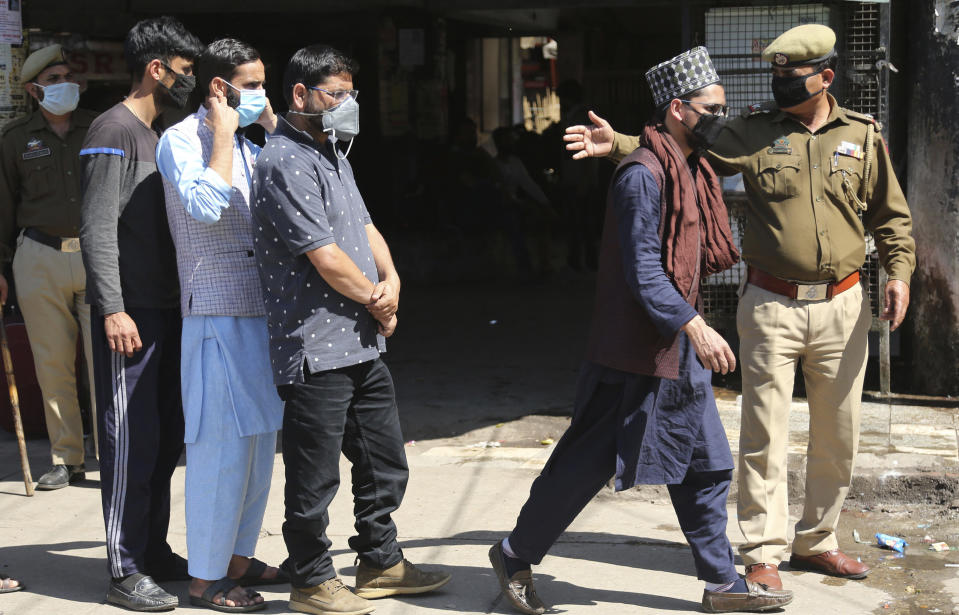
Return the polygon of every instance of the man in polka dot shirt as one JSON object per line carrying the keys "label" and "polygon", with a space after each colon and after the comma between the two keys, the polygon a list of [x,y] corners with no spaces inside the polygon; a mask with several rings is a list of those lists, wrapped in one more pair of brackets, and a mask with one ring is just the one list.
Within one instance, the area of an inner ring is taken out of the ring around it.
{"label": "man in polka dot shirt", "polygon": [[[287,565],[292,582],[291,609],[311,613],[368,613],[374,609],[366,598],[426,592],[448,583],[449,574],[422,571],[404,559],[390,514],[397,509],[405,492],[408,470],[391,375],[379,356],[396,327],[400,282],[385,241],[374,226],[354,180],[351,167],[334,143],[358,133],[356,92],[353,88],[354,61],[335,49],[317,44],[297,51],[285,70],[283,88],[290,112],[278,118],[277,128],[257,160],[253,188],[254,249],[266,305],[273,376],[284,405],[283,452],[286,474],[284,536],[290,556]],[[359,558],[355,595],[337,578],[329,552],[327,508],[339,485],[340,450],[352,463],[357,535],[348,542]]]}

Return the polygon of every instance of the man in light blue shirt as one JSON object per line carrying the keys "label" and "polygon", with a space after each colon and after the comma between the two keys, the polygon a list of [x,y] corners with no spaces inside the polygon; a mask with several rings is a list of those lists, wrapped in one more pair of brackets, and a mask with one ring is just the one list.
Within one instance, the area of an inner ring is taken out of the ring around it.
{"label": "man in light blue shirt", "polygon": [[161,138],[157,150],[157,165],[163,177],[170,230],[176,247],[183,320],[181,359],[181,379],[187,456],[186,479],[186,515],[191,605],[253,609],[265,607],[261,596],[240,586],[287,582],[286,575],[252,557],[266,507],[275,453],[276,433],[282,422],[282,404],[269,378],[268,337],[261,287],[254,260],[250,205],[253,164],[260,149],[236,131],[255,122],[272,132],[277,122],[264,92],[265,70],[256,49],[234,39],[221,39],[209,45],[199,59],[200,87],[207,87],[208,97],[198,111],[169,129]]}

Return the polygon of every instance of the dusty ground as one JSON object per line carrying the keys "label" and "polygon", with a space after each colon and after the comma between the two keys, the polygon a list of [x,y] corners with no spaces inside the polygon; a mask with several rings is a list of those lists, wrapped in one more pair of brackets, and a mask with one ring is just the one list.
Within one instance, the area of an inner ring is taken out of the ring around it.
{"label": "dusty ground", "polygon": [[[585,343],[586,329],[591,309],[593,280],[588,276],[570,275],[535,285],[518,283],[465,285],[423,288],[410,285],[403,290],[398,333],[390,342],[386,360],[394,376],[406,440],[417,441],[420,449],[445,446],[454,452],[482,441],[495,440],[519,453],[549,446],[540,442],[559,439],[568,424],[576,376]],[[850,499],[841,524],[841,548],[873,566],[874,571],[864,583],[885,590],[892,598],[875,612],[903,614],[936,613],[959,614],[959,573],[945,563],[959,563],[959,550],[942,553],[929,552],[922,540],[925,535],[959,546],[959,507],[893,504],[882,506],[860,504],[869,498]],[[675,529],[675,518],[661,488],[642,488],[622,494],[602,493],[599,499],[632,498],[658,503],[651,531]],[[877,531],[903,535],[911,545],[905,557],[897,558],[873,545],[872,535]],[[12,481],[10,489],[19,493],[18,473],[11,440],[0,438],[10,464],[0,464],[0,477]],[[41,440],[30,441],[35,476],[45,471]],[[526,464],[509,463],[533,475],[543,463],[539,458]],[[718,389],[717,397],[727,402],[735,399],[737,391]],[[828,586],[859,582],[823,578],[822,583]],[[644,540],[642,526],[627,531],[638,541]],[[851,536],[853,528],[870,544],[856,544]],[[89,535],[100,541],[103,527],[92,527]],[[951,417],[957,412],[955,406],[938,409]],[[783,574],[787,584],[792,574],[783,565]],[[958,493],[939,499],[949,503]],[[924,400],[934,406],[937,400]]]}

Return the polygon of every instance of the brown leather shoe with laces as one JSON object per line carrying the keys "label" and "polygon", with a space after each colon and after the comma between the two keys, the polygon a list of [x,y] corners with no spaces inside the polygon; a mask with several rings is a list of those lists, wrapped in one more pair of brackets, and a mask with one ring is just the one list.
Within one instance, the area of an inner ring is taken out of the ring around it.
{"label": "brown leather shoe with laces", "polygon": [[745,569],[746,573],[745,577],[747,581],[764,585],[770,589],[775,590],[783,590],[782,582],[779,574],[779,570],[777,566],[764,563],[757,563],[755,564],[747,565]]}
{"label": "brown leather shoe with laces", "polygon": [[502,592],[514,609],[527,615],[542,615],[547,609],[536,593],[533,585],[531,569],[521,570],[512,575],[512,577],[507,577],[506,563],[503,558],[501,543],[497,541],[489,551],[489,558],[496,574]]}
{"label": "brown leather shoe with laces", "polygon": [[863,563],[846,555],[839,550],[837,549],[814,555],[805,556],[793,554],[788,562],[792,569],[818,572],[837,577],[852,579],[861,579],[866,577],[870,571],[870,567]]}
{"label": "brown leather shoe with laces", "polygon": [[434,590],[448,583],[452,575],[444,572],[430,572],[419,569],[404,558],[402,561],[387,569],[376,569],[360,561],[357,567],[356,576],[356,595],[366,599],[373,599],[402,594],[419,594]]}

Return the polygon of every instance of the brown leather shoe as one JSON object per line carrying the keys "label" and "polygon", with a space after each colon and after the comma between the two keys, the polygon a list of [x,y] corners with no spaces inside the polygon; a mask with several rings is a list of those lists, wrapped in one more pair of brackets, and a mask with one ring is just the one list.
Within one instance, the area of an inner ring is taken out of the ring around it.
{"label": "brown leather shoe", "polygon": [[846,555],[839,550],[837,549],[814,555],[806,556],[794,554],[790,557],[789,564],[792,569],[812,571],[838,577],[853,579],[861,579],[866,577],[870,571],[870,567],[861,562]]}
{"label": "brown leather shoe", "polygon": [[748,593],[713,592],[705,589],[701,605],[707,613],[721,613],[738,611],[755,612],[769,611],[790,604],[793,599],[793,592],[789,590],[775,590],[747,580],[746,584],[748,589]]}
{"label": "brown leather shoe", "polygon": [[771,590],[783,590],[782,582],[779,574],[779,570],[777,566],[764,563],[757,563],[755,564],[747,565],[745,569],[746,573],[745,577],[747,581],[764,585]]}

